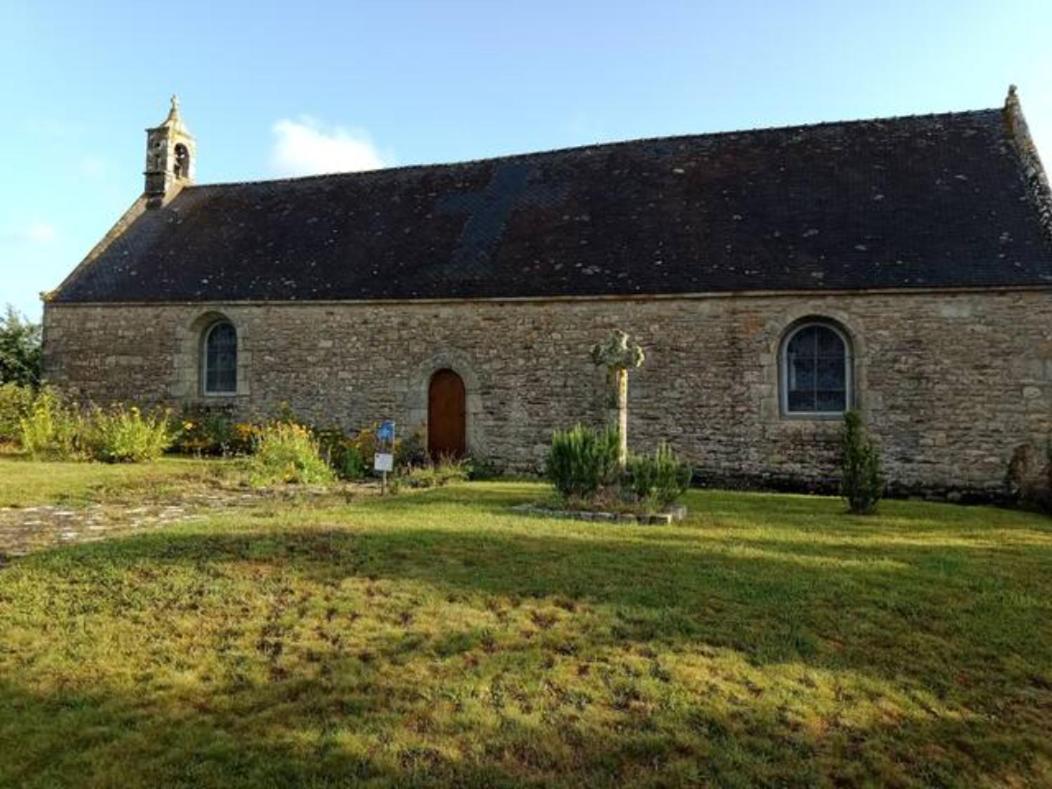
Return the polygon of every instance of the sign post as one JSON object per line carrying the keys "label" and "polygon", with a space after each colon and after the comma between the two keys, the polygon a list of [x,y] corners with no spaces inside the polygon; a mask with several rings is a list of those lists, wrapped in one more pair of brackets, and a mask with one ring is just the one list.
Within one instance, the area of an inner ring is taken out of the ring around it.
{"label": "sign post", "polygon": [[374,471],[381,471],[381,495],[385,495],[387,484],[387,474],[393,470],[393,458],[395,435],[395,422],[391,420],[383,420],[376,432],[377,444],[377,451],[374,456]]}

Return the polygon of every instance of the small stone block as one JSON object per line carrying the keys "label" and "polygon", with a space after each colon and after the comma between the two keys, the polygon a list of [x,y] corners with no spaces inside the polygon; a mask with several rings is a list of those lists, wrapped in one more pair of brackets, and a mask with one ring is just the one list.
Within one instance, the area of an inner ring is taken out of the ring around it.
{"label": "small stone block", "polygon": [[668,525],[672,523],[673,515],[669,513],[657,513],[649,516],[648,521],[650,524],[663,525]]}

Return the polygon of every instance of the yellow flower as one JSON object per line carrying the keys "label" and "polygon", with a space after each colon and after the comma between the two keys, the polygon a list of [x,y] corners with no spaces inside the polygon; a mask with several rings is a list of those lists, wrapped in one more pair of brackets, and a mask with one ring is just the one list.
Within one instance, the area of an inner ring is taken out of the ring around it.
{"label": "yellow flower", "polygon": [[191,422],[188,421],[183,423],[183,429],[186,430],[191,430],[194,426],[195,425]]}

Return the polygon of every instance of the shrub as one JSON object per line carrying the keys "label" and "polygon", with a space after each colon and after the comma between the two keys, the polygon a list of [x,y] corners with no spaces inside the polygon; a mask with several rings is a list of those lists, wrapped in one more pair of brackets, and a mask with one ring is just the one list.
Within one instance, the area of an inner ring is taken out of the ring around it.
{"label": "shrub", "polygon": [[653,456],[635,456],[630,458],[626,470],[626,484],[638,501],[652,503],[659,508],[666,508],[683,495],[689,486],[693,472],[690,465],[677,459],[674,452],[667,443],[661,442]]}
{"label": "shrub", "polygon": [[459,482],[469,480],[471,472],[471,462],[466,459],[458,459],[451,457],[443,457],[433,464],[407,467],[399,480],[412,488],[429,488],[445,486],[453,482]]}
{"label": "shrub", "polygon": [[237,422],[232,425],[229,437],[225,445],[223,455],[248,455],[255,451],[262,429],[262,425],[252,422]]}
{"label": "shrub", "polygon": [[869,514],[875,512],[878,503],[883,494],[884,489],[879,452],[866,431],[859,414],[855,411],[850,411],[845,414],[841,439],[842,453],[842,471],[841,494],[847,501],[851,512],[855,514]]}
{"label": "shrub", "polygon": [[288,422],[276,422],[262,427],[258,438],[256,452],[250,460],[251,477],[253,484],[264,486],[279,483],[316,484],[332,482],[333,473],[320,454],[318,442],[309,429],[299,424]]}
{"label": "shrub", "polygon": [[493,480],[498,478],[502,475],[503,471],[502,467],[493,461],[485,458],[471,457],[468,462],[469,469],[468,474],[469,479],[475,481]]}
{"label": "shrub", "polygon": [[443,486],[453,482],[463,482],[471,478],[473,463],[469,458],[459,458],[443,456],[433,467],[439,485]]}
{"label": "shrub", "polygon": [[177,433],[177,427],[173,424],[168,411],[155,411],[144,414],[139,408],[120,405],[103,408],[96,406],[85,412],[65,401],[58,391],[44,387],[33,397],[24,416],[19,419],[18,439],[25,451],[35,459],[70,460],[98,460],[106,462],[142,462],[156,459],[171,445]]}
{"label": "shrub", "polygon": [[429,465],[431,461],[426,450],[426,440],[424,430],[420,429],[395,442],[394,462],[397,467],[412,467]]}
{"label": "shrub", "polygon": [[20,421],[30,415],[34,394],[31,388],[11,382],[0,386],[0,444],[7,443],[16,443],[20,441]]}
{"label": "shrub", "polygon": [[82,455],[83,444],[82,439],[84,429],[82,417],[74,408],[65,403],[56,391],[50,388],[44,388],[37,393],[27,414],[19,422],[19,440],[24,450],[35,459],[57,459],[61,460],[76,459]]}
{"label": "shrub", "polygon": [[108,409],[94,407],[82,424],[81,442],[91,458],[105,462],[144,462],[156,460],[170,447],[175,438],[169,412],[160,410],[145,414],[137,407],[126,408],[122,405],[115,405]]}
{"label": "shrub", "polygon": [[323,455],[330,466],[339,478],[350,480],[361,480],[366,479],[371,475],[373,458],[371,455],[367,458],[363,453],[358,444],[352,440],[339,443],[328,455]]}
{"label": "shrub", "polygon": [[397,477],[400,484],[404,484],[411,488],[431,488],[438,487],[440,483],[433,466],[427,465],[422,466],[406,467],[403,473]]}
{"label": "shrub", "polygon": [[1013,503],[1026,507],[1052,513],[1052,440],[1049,440],[1043,457],[1031,444],[1022,444],[1014,450],[1005,479],[1006,494]]}
{"label": "shrub", "polygon": [[[375,453],[380,449],[376,434],[380,424],[376,422],[360,430],[352,436],[345,435],[339,428],[315,431],[320,443],[322,455],[340,478],[358,480],[369,478],[372,473]],[[398,449],[399,442],[395,441],[395,453]]]}
{"label": "shrub", "polygon": [[374,437],[365,435],[366,431],[362,431],[354,436],[347,436],[339,427],[313,431],[319,443],[319,450],[322,457],[340,479],[360,480],[368,477],[372,467],[372,454],[369,449],[375,442]]}
{"label": "shrub", "polygon": [[171,448],[177,452],[186,454],[215,456],[246,455],[253,453],[258,436],[259,426],[250,422],[234,422],[227,409],[211,407],[191,407],[184,410],[179,420],[179,432]]}
{"label": "shrub", "polygon": [[602,488],[616,482],[618,471],[619,433],[612,427],[596,430],[579,424],[568,430],[554,432],[546,463],[546,475],[564,498],[576,497],[581,498],[593,496]]}
{"label": "shrub", "polygon": [[[373,474],[374,456],[379,449],[376,433],[380,426],[378,421],[360,430],[352,436],[347,436],[337,428],[316,431],[322,455],[340,478],[355,480],[366,479]],[[395,469],[428,468],[432,464],[424,448],[423,432],[417,431],[404,438],[396,438],[393,448]]]}

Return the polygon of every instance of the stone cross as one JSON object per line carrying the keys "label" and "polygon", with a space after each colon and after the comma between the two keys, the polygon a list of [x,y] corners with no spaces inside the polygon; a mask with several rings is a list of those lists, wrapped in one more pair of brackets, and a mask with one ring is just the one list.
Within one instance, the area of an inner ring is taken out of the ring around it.
{"label": "stone cross", "polygon": [[610,389],[608,404],[608,421],[618,429],[619,439],[619,465],[624,468],[627,461],[628,369],[640,367],[646,358],[642,348],[630,338],[626,331],[614,330],[609,338],[604,342],[596,344],[591,351],[591,357],[594,364],[606,367]]}

